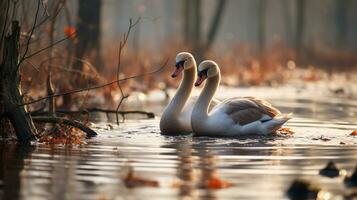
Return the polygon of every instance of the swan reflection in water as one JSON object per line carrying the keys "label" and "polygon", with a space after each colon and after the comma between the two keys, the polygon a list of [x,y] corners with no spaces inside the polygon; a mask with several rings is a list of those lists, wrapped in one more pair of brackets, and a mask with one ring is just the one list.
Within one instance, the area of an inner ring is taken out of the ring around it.
{"label": "swan reflection in water", "polygon": [[183,199],[189,198],[196,199],[218,199],[215,194],[215,190],[211,188],[206,187],[207,181],[213,178],[217,178],[219,175],[217,169],[218,157],[211,151],[209,149],[206,143],[201,143],[198,145],[193,144],[192,138],[186,138],[181,141],[177,147],[177,154],[179,162],[177,169],[177,178],[180,180],[181,184],[179,184],[179,196]]}

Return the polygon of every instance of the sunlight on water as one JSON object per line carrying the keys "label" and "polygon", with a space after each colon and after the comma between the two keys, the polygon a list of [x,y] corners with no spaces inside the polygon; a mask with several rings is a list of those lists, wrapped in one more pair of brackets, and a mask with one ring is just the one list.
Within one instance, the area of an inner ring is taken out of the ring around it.
{"label": "sunlight on water", "polygon": [[[286,199],[285,192],[295,178],[305,178],[323,186],[333,198],[341,199],[341,195],[347,191],[343,184],[343,178],[330,179],[319,176],[317,172],[331,160],[336,162],[338,166],[350,172],[357,166],[357,138],[349,135],[352,130],[356,129],[356,105],[340,105],[343,111],[338,112],[332,104],[318,104],[311,102],[295,103],[299,101],[281,102],[277,100],[275,105],[285,112],[294,112],[294,118],[286,124],[296,133],[292,136],[237,138],[233,139],[183,136],[161,136],[158,127],[158,119],[152,120],[129,120],[112,130],[108,130],[106,123],[98,123],[99,136],[88,141],[88,144],[81,147],[65,147],[40,144],[33,146],[23,146],[5,142],[0,143],[1,166],[0,183],[0,199],[139,199],[181,199],[187,197],[194,199]],[[144,187],[132,189],[127,188],[122,181],[130,164],[141,177],[159,181],[159,188]],[[232,187],[219,190],[201,188],[202,183],[212,176],[217,176],[232,183]],[[346,110],[352,111],[354,115],[346,115]],[[334,116],[330,121],[327,116]],[[178,181],[182,183],[175,186]]]}

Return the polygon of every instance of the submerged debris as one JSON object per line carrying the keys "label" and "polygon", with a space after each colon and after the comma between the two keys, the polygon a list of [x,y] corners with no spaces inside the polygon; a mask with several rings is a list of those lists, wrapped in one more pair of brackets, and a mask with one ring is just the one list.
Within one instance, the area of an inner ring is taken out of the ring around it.
{"label": "submerged debris", "polygon": [[290,187],[287,192],[287,195],[290,199],[295,200],[317,199],[321,199],[319,200],[326,199],[330,199],[330,193],[327,192],[322,190],[321,188],[316,185],[314,185],[304,180],[295,180]]}
{"label": "submerged debris", "polygon": [[352,175],[345,178],[344,181],[345,185],[348,187],[357,187],[357,166],[356,168]]}
{"label": "submerged debris", "polygon": [[320,175],[325,176],[332,178],[340,176],[340,170],[333,161],[330,161],[325,168],[321,169],[319,172]]}
{"label": "submerged debris", "polygon": [[330,138],[324,137],[322,134],[320,137],[316,138],[312,138],[312,140],[320,140],[326,142],[332,140]]}
{"label": "submerged debris", "polygon": [[139,187],[159,187],[159,185],[158,181],[145,179],[138,176],[134,174],[134,170],[133,167],[130,167],[128,172],[126,176],[123,179],[123,181],[126,187],[130,188]]}

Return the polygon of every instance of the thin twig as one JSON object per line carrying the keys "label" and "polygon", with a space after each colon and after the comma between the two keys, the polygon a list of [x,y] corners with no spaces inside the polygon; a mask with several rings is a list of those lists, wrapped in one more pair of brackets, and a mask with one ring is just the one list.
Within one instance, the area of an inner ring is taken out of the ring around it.
{"label": "thin twig", "polygon": [[18,69],[19,67],[24,60],[25,60],[27,52],[28,52],[30,42],[36,26],[39,10],[41,2],[40,0],[38,0],[38,1],[35,17],[33,25],[28,39],[26,44],[26,48],[24,53],[17,66]]}
{"label": "thin twig", "polygon": [[[130,34],[132,28],[134,28],[139,22],[141,18],[140,17],[133,23],[132,19],[129,20],[129,27],[126,33],[123,34],[123,39],[124,40],[120,41],[118,55],[117,76],[117,80],[119,80],[120,73],[121,59],[121,55],[122,51],[126,44]],[[125,99],[129,97],[129,95],[125,95],[119,81],[117,81],[117,84],[121,94],[121,97],[116,109],[117,112],[116,117],[117,124],[119,125],[119,116],[118,112],[122,103]],[[123,122],[125,120],[124,116],[123,118]]]}
{"label": "thin twig", "polygon": [[50,44],[50,45],[39,50],[23,58],[26,59],[27,59],[40,53],[50,48],[51,48],[56,45],[70,38],[76,37],[76,32],[73,32],[73,33],[66,37],[57,41],[52,44]]}
{"label": "thin twig", "polygon": [[112,81],[107,83],[89,87],[75,90],[70,91],[56,94],[50,96],[46,96],[38,99],[18,105],[18,107],[19,107],[36,103],[49,98],[52,97],[58,97],[76,93],[84,92],[85,91],[98,89],[109,86],[115,84],[119,81],[124,81],[140,77],[156,73],[162,70],[166,67],[168,60],[168,58],[163,65],[157,69],[151,72],[141,74],[128,77],[118,80]]}

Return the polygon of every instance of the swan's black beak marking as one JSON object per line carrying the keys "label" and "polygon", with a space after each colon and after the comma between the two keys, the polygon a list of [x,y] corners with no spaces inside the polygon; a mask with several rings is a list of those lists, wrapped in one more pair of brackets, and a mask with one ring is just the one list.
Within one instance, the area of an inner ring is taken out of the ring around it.
{"label": "swan's black beak marking", "polygon": [[176,68],[183,67],[184,67],[184,62],[187,60],[184,60],[180,61],[175,64]]}
{"label": "swan's black beak marking", "polygon": [[174,78],[176,77],[183,71],[184,67],[184,62],[187,60],[182,60],[184,61],[180,61],[175,64],[176,69],[175,70],[172,74],[171,77]]}
{"label": "swan's black beak marking", "polygon": [[208,69],[204,69],[206,70],[201,70],[203,71],[198,72],[198,77],[195,83],[195,86],[197,86],[201,85],[208,76]]}

